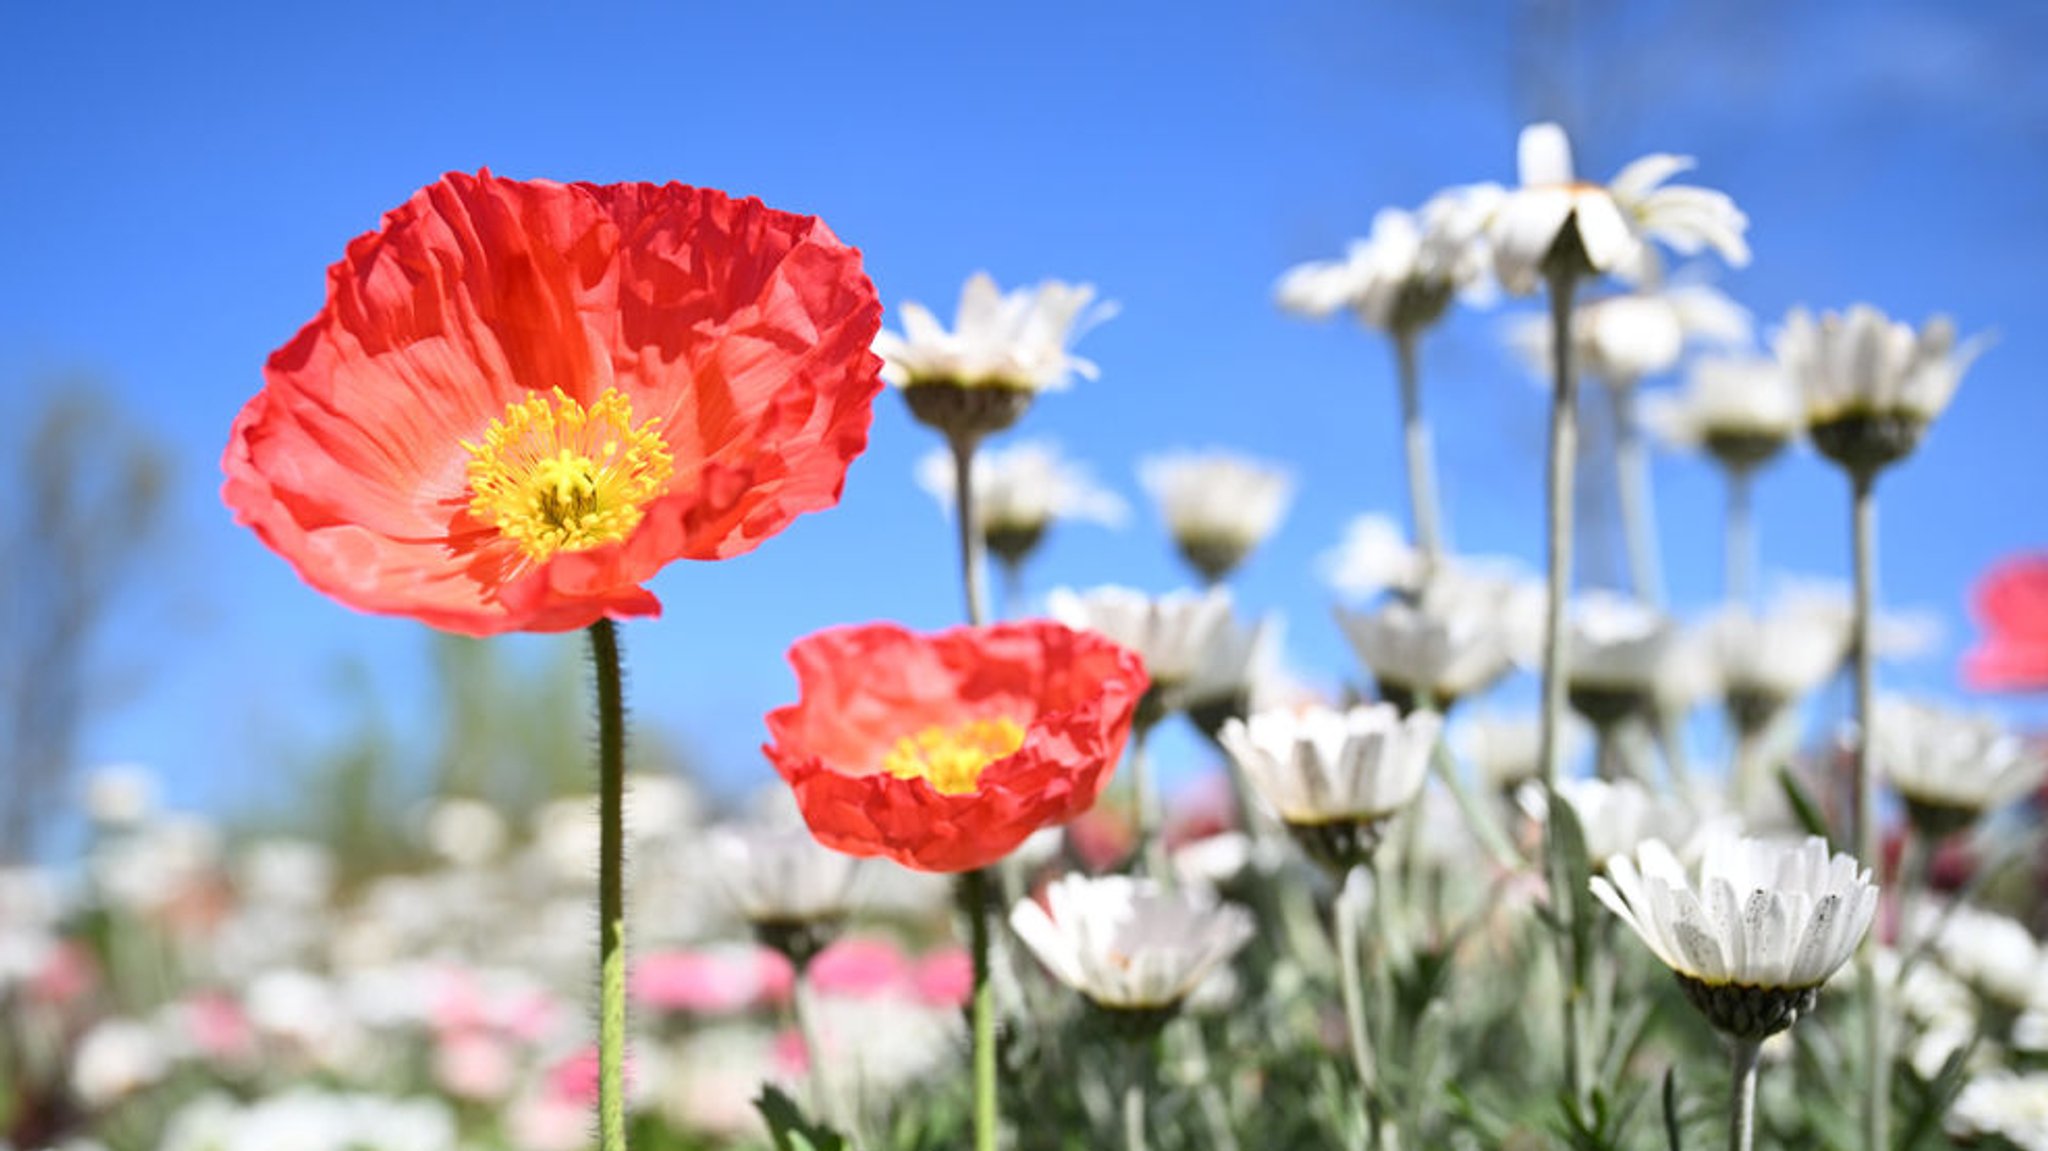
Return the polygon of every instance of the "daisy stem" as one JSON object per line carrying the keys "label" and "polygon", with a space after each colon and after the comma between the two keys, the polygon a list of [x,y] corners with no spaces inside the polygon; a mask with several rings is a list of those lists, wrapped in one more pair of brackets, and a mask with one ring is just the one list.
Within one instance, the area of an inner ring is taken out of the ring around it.
{"label": "daisy stem", "polygon": [[984,599],[979,513],[974,496],[973,462],[978,440],[971,435],[955,434],[948,437],[955,471],[955,501],[960,565],[968,623],[972,626],[981,626],[987,618]]}
{"label": "daisy stem", "polygon": [[[1875,471],[1871,469],[1852,470],[1852,528],[1855,581],[1854,618],[1855,692],[1857,743],[1854,771],[1854,831],[1858,857],[1881,876],[1880,833],[1876,822],[1876,780],[1871,727],[1874,715],[1875,673],[1874,626],[1876,565],[1875,554],[1876,516]],[[1887,995],[1875,972],[1874,932],[1866,937],[1858,954],[1858,972],[1867,996],[1866,1035],[1865,1146],[1868,1151],[1885,1151],[1889,1146],[1891,1059],[1888,1042]]]}
{"label": "daisy stem", "polygon": [[[1357,904],[1354,891],[1358,876],[1371,873],[1368,865],[1355,865],[1336,896],[1333,920],[1333,929],[1338,956],[1340,991],[1346,1015],[1348,1038],[1365,1108],[1368,1129],[1377,1134],[1380,1106],[1378,1098],[1378,1077],[1367,1027]],[[1375,886],[1371,896],[1377,900],[1383,895]]]}
{"label": "daisy stem", "polygon": [[[1571,319],[1579,262],[1560,258],[1552,260],[1546,276],[1550,310],[1554,383],[1547,464],[1546,503],[1547,576],[1544,642],[1541,676],[1540,776],[1548,805],[1560,803],[1556,788],[1562,751],[1562,733],[1566,712],[1566,669],[1564,665],[1564,608],[1570,585],[1573,538],[1573,472],[1577,451],[1577,378],[1572,356]],[[1567,1086],[1573,1107],[1584,1106],[1579,1009],[1580,988],[1574,985],[1570,916],[1573,900],[1564,890],[1566,868],[1553,828],[1546,822],[1544,849],[1553,913],[1560,918],[1559,945],[1563,989],[1562,1004]]]}
{"label": "daisy stem", "polygon": [[1752,1151],[1754,1133],[1754,1111],[1760,1049],[1760,1043],[1752,1040],[1736,1040],[1731,1043],[1732,1092],[1730,1106],[1729,1151]]}
{"label": "daisy stem", "polygon": [[1145,1072],[1149,1062],[1144,1046],[1130,1043],[1125,1060],[1125,1081],[1122,1102],[1122,1116],[1126,1151],[1147,1151]]}
{"label": "daisy stem", "polygon": [[991,977],[991,935],[988,910],[986,870],[967,871],[962,877],[962,904],[969,918],[973,979],[972,1016],[972,1040],[974,1151],[996,1151],[998,1143],[998,1114],[996,1088],[996,1026],[993,981]]}
{"label": "daisy stem", "polygon": [[1483,808],[1465,785],[1451,756],[1447,741],[1440,737],[1431,755],[1437,775],[1445,784],[1475,838],[1498,866],[1507,871],[1519,870],[1523,862],[1507,835],[1491,815]]}
{"label": "daisy stem", "polygon": [[1659,553],[1658,532],[1649,463],[1635,411],[1637,391],[1633,380],[1618,380],[1606,389],[1610,401],[1614,434],[1614,463],[1632,590],[1637,598],[1657,607],[1664,603],[1664,586]]}
{"label": "daisy stem", "polygon": [[1134,821],[1140,859],[1145,873],[1162,884],[1170,887],[1174,882],[1160,829],[1159,802],[1150,768],[1148,749],[1153,723],[1134,723],[1130,744],[1129,759]]}
{"label": "daisy stem", "polygon": [[806,964],[798,965],[794,973],[792,992],[794,1013],[807,1061],[814,1106],[822,1117],[851,1141],[855,1135],[831,1078],[827,1055],[819,1025],[815,989]]}
{"label": "daisy stem", "polygon": [[1394,333],[1404,439],[1404,450],[1413,528],[1417,545],[1423,556],[1425,571],[1435,571],[1443,551],[1430,429],[1422,415],[1417,350],[1418,332],[1401,328]]}
{"label": "daisy stem", "polygon": [[1728,490],[1725,530],[1725,596],[1729,602],[1747,607],[1751,602],[1758,559],[1752,500],[1753,472],[1746,468],[1731,468],[1727,470]]}
{"label": "daisy stem", "polygon": [[599,778],[600,850],[598,906],[600,931],[599,1087],[599,1134],[601,1151],[626,1151],[623,1082],[626,1010],[623,882],[624,860],[624,746],[625,738],[622,661],[615,625],[610,619],[598,619],[589,629],[595,674],[599,729]]}

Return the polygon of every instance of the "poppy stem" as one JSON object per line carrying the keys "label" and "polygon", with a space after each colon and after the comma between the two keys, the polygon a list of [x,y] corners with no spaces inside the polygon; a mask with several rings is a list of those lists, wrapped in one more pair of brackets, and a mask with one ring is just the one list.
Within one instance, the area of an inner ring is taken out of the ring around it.
{"label": "poppy stem", "polygon": [[1425,571],[1432,573],[1437,569],[1443,552],[1431,433],[1422,413],[1416,343],[1419,332],[1404,328],[1394,333],[1404,440],[1404,450],[1413,529],[1417,546],[1422,553]]}
{"label": "poppy stem", "polygon": [[[1874,720],[1875,671],[1874,630],[1876,565],[1875,552],[1876,516],[1875,469],[1852,468],[1852,528],[1854,576],[1854,676],[1857,741],[1854,765],[1854,831],[1857,856],[1882,880],[1882,862],[1876,814],[1876,784],[1872,727]],[[1870,1151],[1886,1151],[1889,1144],[1891,1060],[1887,1027],[1888,997],[1875,972],[1875,940],[1867,935],[1858,953],[1858,974],[1867,996],[1866,1036],[1865,1145]]]}
{"label": "poppy stem", "polygon": [[[1562,801],[1556,790],[1562,755],[1562,734],[1566,711],[1565,606],[1571,583],[1574,536],[1574,469],[1578,443],[1577,408],[1578,380],[1572,354],[1572,309],[1580,260],[1552,258],[1547,275],[1554,385],[1549,436],[1546,490],[1547,577],[1543,657],[1541,666],[1540,777],[1549,811]],[[1585,1101],[1578,1002],[1582,990],[1573,984],[1572,896],[1563,890],[1567,871],[1552,823],[1546,820],[1544,850],[1553,911],[1560,919],[1559,958],[1564,988],[1562,1005],[1567,1087],[1573,1107],[1582,1107]]]}
{"label": "poppy stem", "polygon": [[600,618],[589,629],[595,675],[599,731],[599,803],[600,825],[599,905],[600,943],[599,1074],[599,1133],[601,1151],[626,1151],[623,1082],[626,1010],[623,881],[624,859],[624,747],[625,737],[622,660],[614,622]]}
{"label": "poppy stem", "polygon": [[969,919],[973,980],[972,1007],[972,1042],[974,1151],[996,1151],[998,1145],[997,1070],[995,1003],[991,975],[991,946],[986,869],[975,869],[962,875],[962,905]]}
{"label": "poppy stem", "polygon": [[973,476],[973,462],[978,440],[975,436],[957,433],[947,436],[953,459],[955,476],[955,499],[960,565],[968,623],[972,626],[982,626],[987,617],[984,599],[979,511],[975,499]]}

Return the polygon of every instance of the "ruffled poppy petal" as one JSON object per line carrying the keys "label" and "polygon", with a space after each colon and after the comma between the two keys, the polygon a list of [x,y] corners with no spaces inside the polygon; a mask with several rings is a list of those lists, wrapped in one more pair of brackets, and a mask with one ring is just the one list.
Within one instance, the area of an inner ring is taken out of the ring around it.
{"label": "ruffled poppy petal", "polygon": [[[792,788],[812,833],[827,846],[861,856],[881,855],[922,871],[955,872],[986,866],[1008,854],[1038,829],[1070,820],[1093,805],[1121,757],[1130,722],[1147,682],[1139,656],[1096,635],[1041,621],[920,635],[889,624],[828,630],[800,641],[789,653],[800,682],[800,702],[769,713],[766,753]],[[1016,751],[985,766],[969,793],[944,794],[922,779],[900,779],[881,769],[881,760],[900,739],[918,732],[1000,717],[1022,725],[1025,737]]]}
{"label": "ruffled poppy petal", "polygon": [[[404,614],[466,634],[577,628],[604,617],[653,614],[660,605],[639,585],[674,558],[721,559],[747,551],[803,513],[836,503],[849,462],[864,449],[881,364],[868,348],[880,324],[880,306],[853,250],[817,220],[685,185],[571,185],[503,180],[451,173],[387,215],[378,231],[356,239],[329,273],[326,307],[265,366],[266,387],[238,417],[224,459],[224,501],[313,586],[360,610]],[[624,539],[535,559],[469,510],[469,450],[513,403],[557,390],[584,406],[615,390],[629,401],[637,427],[652,417],[673,470]]]}
{"label": "ruffled poppy petal", "polygon": [[1985,633],[1980,643],[1964,656],[1964,679],[1971,688],[1984,691],[2019,691],[2048,689],[2048,556],[2026,556],[2003,561],[1982,578],[1972,595],[1972,613]]}

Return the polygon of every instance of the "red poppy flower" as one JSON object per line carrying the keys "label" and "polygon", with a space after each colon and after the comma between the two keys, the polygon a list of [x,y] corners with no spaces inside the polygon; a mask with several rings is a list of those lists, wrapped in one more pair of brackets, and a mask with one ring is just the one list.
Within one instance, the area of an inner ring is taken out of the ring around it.
{"label": "red poppy flower", "polygon": [[607,617],[657,614],[660,604],[641,584],[672,559],[720,559],[747,551],[803,513],[836,503],[848,464],[865,446],[880,362],[870,351],[881,309],[856,250],[841,243],[821,221],[679,184],[570,185],[451,173],[387,215],[378,231],[356,238],[329,272],[326,306],[265,365],[265,388],[239,413],[223,461],[225,503],[313,587],[359,610],[400,614],[467,635],[575,629]]}
{"label": "red poppy flower", "polygon": [[1994,567],[1977,585],[1973,598],[1973,613],[1985,634],[1983,640],[1965,656],[1964,677],[1971,688],[1988,691],[2048,690],[2048,555],[2011,558]]}
{"label": "red poppy flower", "polygon": [[1149,681],[1139,656],[1099,636],[1042,620],[920,635],[889,624],[832,629],[801,639],[788,653],[800,684],[800,701],[766,716],[772,740],[764,749],[794,793],[812,833],[827,847],[861,856],[884,856],[921,871],[961,872],[996,862],[1041,827],[1067,822],[1093,805],[1120,757],[1135,708]]}

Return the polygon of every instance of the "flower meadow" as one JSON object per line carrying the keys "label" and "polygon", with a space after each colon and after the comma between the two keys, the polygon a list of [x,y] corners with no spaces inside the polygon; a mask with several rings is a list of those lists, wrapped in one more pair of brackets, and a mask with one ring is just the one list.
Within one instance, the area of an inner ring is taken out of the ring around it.
{"label": "flower meadow", "polygon": [[[1121,528],[1131,509],[1056,443],[1064,390],[1118,385],[1075,349],[1120,308],[1084,283],[1004,287],[969,264],[951,320],[914,301],[887,309],[857,250],[820,220],[705,188],[446,175],[391,211],[328,270],[325,306],[263,365],[263,384],[227,430],[222,501],[318,598],[466,637],[583,631],[590,658],[589,792],[516,811],[469,794],[428,795],[408,818],[404,858],[366,871],[339,841],[228,828],[155,804],[146,774],[109,768],[88,781],[81,859],[0,869],[0,1136],[19,1151],[709,1151],[1456,1149],[2048,1148],[2048,746],[1966,706],[1887,692],[1883,661],[1914,645],[1913,627],[1880,600],[1879,497],[1953,403],[1999,402],[1966,386],[1988,336],[1831,300],[1761,325],[1711,281],[1753,258],[1743,209],[1662,152],[1589,180],[1556,124],[1523,130],[1511,182],[1454,184],[1413,210],[1385,208],[1343,255],[1273,272],[1275,307],[1356,328],[1359,356],[1392,356],[1399,424],[1367,430],[1404,463],[1407,504],[1358,516],[1323,570],[1331,615],[1288,620],[1246,612],[1231,584],[1289,512],[1297,482],[1285,462],[1197,446],[1145,458],[1138,470],[1190,585],[1040,587],[1032,564],[1048,534]],[[932,440],[915,473],[952,544],[959,621],[934,632],[851,618],[792,644],[790,700],[750,723],[777,783],[738,809],[633,758],[627,637],[666,626],[647,582],[674,560],[723,561],[834,513],[878,404],[901,404]],[[1503,336],[1549,395],[1541,564],[1457,551],[1435,459],[1430,333],[1456,309],[1503,310]],[[1839,472],[1853,584],[1764,587],[1754,478],[1772,466]],[[1664,589],[1650,453],[1688,455],[1726,482],[1721,602],[1674,605]],[[1983,576],[1967,680],[1988,693],[2048,690],[2048,565],[2019,556]],[[1608,492],[1626,555],[1617,587],[1577,577],[1588,489]],[[1332,628],[1357,654],[1340,691],[1318,690],[1287,661],[1286,634]],[[1193,748],[1210,784],[1168,793],[1160,759]]]}

